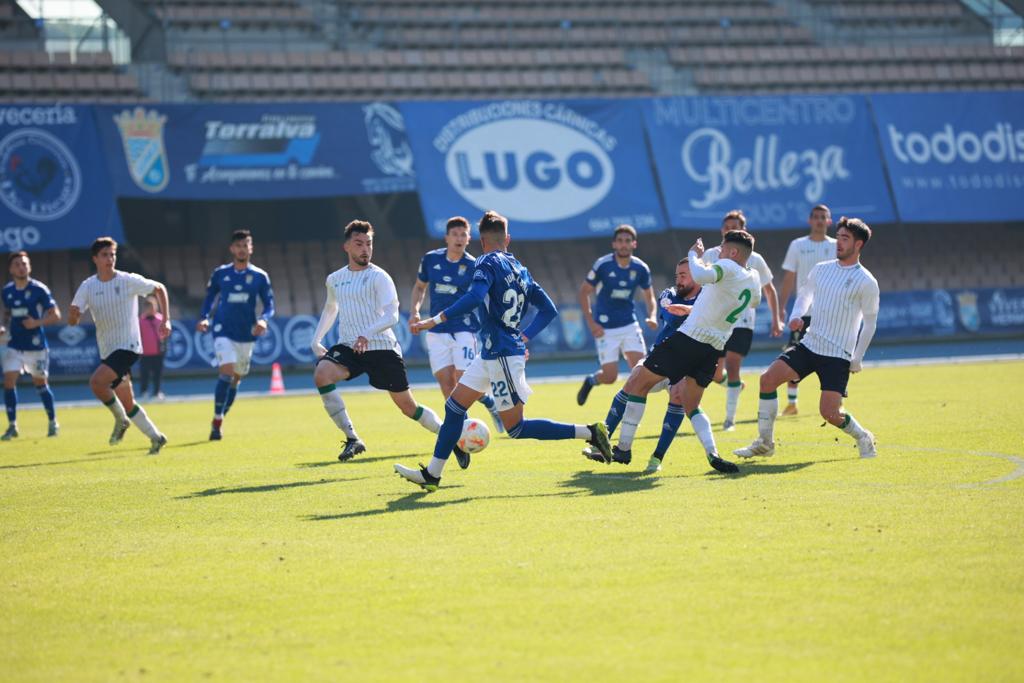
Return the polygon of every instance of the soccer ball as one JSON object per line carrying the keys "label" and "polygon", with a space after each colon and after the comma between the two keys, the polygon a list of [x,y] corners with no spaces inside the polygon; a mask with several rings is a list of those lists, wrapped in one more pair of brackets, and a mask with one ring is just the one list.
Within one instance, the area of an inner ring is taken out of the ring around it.
{"label": "soccer ball", "polygon": [[465,420],[462,433],[457,443],[459,448],[468,453],[476,453],[485,449],[489,443],[490,435],[488,427],[482,421],[470,418]]}

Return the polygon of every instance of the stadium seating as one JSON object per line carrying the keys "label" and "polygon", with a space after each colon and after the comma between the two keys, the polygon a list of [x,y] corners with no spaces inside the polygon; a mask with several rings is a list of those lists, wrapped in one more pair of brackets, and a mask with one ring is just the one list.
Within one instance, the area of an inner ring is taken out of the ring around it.
{"label": "stadium seating", "polygon": [[100,102],[139,100],[145,98],[134,75],[128,73],[114,63],[109,52],[80,52],[74,55],[67,52],[48,53],[42,50],[0,50],[0,92],[4,93],[4,99],[11,101],[35,101],[53,99],[69,102],[79,101]]}

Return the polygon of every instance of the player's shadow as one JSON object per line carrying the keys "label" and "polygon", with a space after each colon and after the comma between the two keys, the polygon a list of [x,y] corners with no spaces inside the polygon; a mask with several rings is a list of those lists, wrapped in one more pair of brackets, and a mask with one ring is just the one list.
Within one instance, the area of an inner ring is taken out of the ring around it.
{"label": "player's shadow", "polygon": [[340,465],[350,466],[364,463],[421,458],[429,458],[431,453],[412,453],[410,454],[401,454],[371,457],[365,457],[357,456],[353,459],[348,461],[342,462],[336,458],[332,460],[296,463],[295,467],[301,469],[312,469]]}
{"label": "player's shadow", "polygon": [[608,495],[624,493],[633,493],[651,490],[659,485],[659,478],[636,471],[599,473],[589,471],[575,472],[570,479],[560,482],[558,487],[569,490],[562,495],[585,493],[592,495]]}
{"label": "player's shadow", "polygon": [[[358,511],[334,514],[308,515],[299,518],[305,521],[337,521],[341,520],[376,516],[396,512],[430,510],[448,506],[488,500],[528,499],[550,497],[571,497],[581,494],[577,491],[550,493],[515,495],[491,495],[455,498],[450,499],[429,494],[425,491],[420,491],[404,495],[400,498],[388,501],[384,508],[376,508]],[[462,488],[461,484],[453,486],[446,486],[441,490],[446,491],[453,489]]]}
{"label": "player's shadow", "polygon": [[[121,459],[131,457],[127,452],[115,455],[108,455],[104,457],[91,457],[69,460],[8,465],[4,465],[0,466],[0,470],[29,468],[44,467],[62,465],[83,464],[108,460]],[[108,453],[108,451],[102,451],[101,453]]]}
{"label": "player's shadow", "polygon": [[355,481],[369,477],[357,477],[355,478],[344,478],[322,479],[315,481],[305,481],[236,487],[217,487],[194,492],[190,494],[176,497],[175,499],[180,500],[209,497],[230,494],[242,494],[265,493],[289,489],[323,485],[342,482]]}
{"label": "player's shadow", "polygon": [[823,463],[828,461],[810,461],[786,463],[739,463],[740,469],[738,473],[722,473],[711,469],[704,475],[709,478],[720,479],[735,479],[755,475],[789,474],[811,466]]}

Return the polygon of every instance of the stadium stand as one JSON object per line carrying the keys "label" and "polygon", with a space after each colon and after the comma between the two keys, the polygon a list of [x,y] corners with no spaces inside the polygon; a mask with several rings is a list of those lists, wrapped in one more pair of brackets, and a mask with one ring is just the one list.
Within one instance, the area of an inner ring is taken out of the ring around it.
{"label": "stadium stand", "polygon": [[5,93],[5,99],[16,101],[34,101],[54,99],[67,102],[82,101],[96,102],[137,101],[146,98],[134,75],[114,64],[109,52],[81,52],[74,55],[68,52],[49,52],[38,50],[0,50],[0,92]]}

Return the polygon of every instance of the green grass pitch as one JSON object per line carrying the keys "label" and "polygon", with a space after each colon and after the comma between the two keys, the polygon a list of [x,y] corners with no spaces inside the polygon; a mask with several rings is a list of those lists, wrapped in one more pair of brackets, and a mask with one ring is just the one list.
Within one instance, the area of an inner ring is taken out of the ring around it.
{"label": "green grass pitch", "polygon": [[[338,436],[315,395],[240,400],[225,425],[225,441],[206,442],[211,403],[150,405],[147,410],[172,441],[158,457],[146,457],[146,442],[134,426],[120,447],[106,446],[112,418],[100,407],[62,410],[62,436],[47,441],[42,411],[24,411],[18,442],[0,444],[0,675],[3,681],[282,680],[992,681],[1024,681],[1024,426],[1019,405],[1024,363],[1002,363],[869,369],[852,380],[848,410],[878,435],[879,458],[860,462],[853,441],[816,417],[817,384],[812,378],[802,392],[800,418],[779,420],[777,454],[730,477],[711,472],[686,421],[659,477],[639,476],[659,430],[667,395],[651,397],[630,468],[589,463],[579,454],[581,442],[514,441],[497,437],[465,473],[451,462],[439,492],[425,495],[392,473],[392,462],[427,462],[434,438],[398,413],[384,394],[349,394],[347,402],[370,452],[348,464],[337,463]],[[584,409],[574,405],[575,384],[537,384],[527,415],[578,422],[602,419],[614,389],[597,388]],[[738,431],[716,436],[723,455],[755,436],[756,387],[743,393]],[[712,386],[703,406],[717,425],[724,408],[724,391]],[[417,398],[441,411],[440,392],[420,389]]]}

